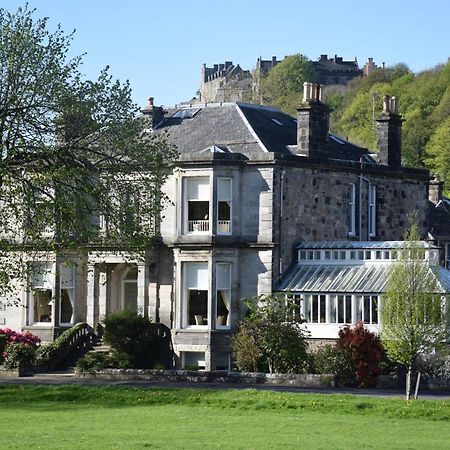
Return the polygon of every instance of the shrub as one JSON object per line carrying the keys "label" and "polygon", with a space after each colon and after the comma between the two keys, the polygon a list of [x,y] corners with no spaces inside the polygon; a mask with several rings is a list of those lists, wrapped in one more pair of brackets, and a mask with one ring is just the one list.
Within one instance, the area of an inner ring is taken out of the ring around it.
{"label": "shrub", "polygon": [[4,329],[0,329],[0,363],[2,363],[4,367],[11,370],[24,367],[30,367],[35,364],[36,356],[36,350],[40,342],[40,338],[29,332],[22,333],[6,328]]}
{"label": "shrub", "polygon": [[356,384],[355,375],[355,368],[352,361],[343,349],[328,344],[321,347],[314,353],[311,356],[313,369],[315,373],[324,374],[335,374],[337,383],[343,385],[348,385],[352,386]]}
{"label": "shrub", "polygon": [[6,336],[6,343],[21,343],[26,344],[32,346],[36,348],[41,342],[40,337],[36,336],[29,332],[23,332],[25,333],[15,331],[8,328],[0,329],[0,335]]}
{"label": "shrub", "polygon": [[94,372],[107,368],[116,366],[114,359],[106,353],[96,352],[92,352],[86,354],[83,358],[79,359],[76,366],[78,370],[82,373],[96,373]]}
{"label": "shrub", "polygon": [[307,348],[305,331],[299,326],[303,322],[296,307],[293,303],[287,302],[285,296],[261,296],[258,298],[248,299],[246,303],[249,309],[247,317],[240,323],[235,337],[232,341],[233,352],[238,368],[244,370],[256,367],[260,371],[266,371],[278,373],[297,373],[304,372],[308,359],[306,349]]}
{"label": "shrub", "polygon": [[236,333],[232,338],[233,359],[239,371],[246,372],[257,372],[262,369],[261,352],[259,347],[256,341],[255,334],[252,329],[253,328],[251,324],[247,322],[241,322]]}
{"label": "shrub", "polygon": [[36,358],[36,347],[33,346],[26,343],[22,343],[10,343],[6,345],[3,355],[4,357],[3,365],[6,369],[11,370],[22,368],[26,368],[31,367],[34,365]]}
{"label": "shrub", "polygon": [[450,380],[450,354],[442,354],[438,353],[438,354],[421,355],[419,359],[417,360],[416,365],[417,370],[421,372],[425,377],[432,378],[438,378],[446,380]]}
{"label": "shrub", "polygon": [[150,319],[139,315],[129,310],[125,310],[107,315],[104,320],[104,333],[103,338],[106,343],[110,345],[116,360],[122,368],[152,368],[158,358],[159,338],[155,332]]}
{"label": "shrub", "polygon": [[7,338],[5,335],[1,334],[0,335],[0,364],[2,364],[4,358],[3,356],[4,350],[7,344]]}
{"label": "shrub", "polygon": [[381,373],[381,362],[383,358],[384,351],[380,340],[378,336],[364,328],[363,322],[359,322],[353,327],[346,326],[339,331],[339,336],[336,344],[336,348],[344,352],[345,356],[350,360],[354,367],[354,372],[357,383],[359,387],[370,387],[376,385],[376,377]]}

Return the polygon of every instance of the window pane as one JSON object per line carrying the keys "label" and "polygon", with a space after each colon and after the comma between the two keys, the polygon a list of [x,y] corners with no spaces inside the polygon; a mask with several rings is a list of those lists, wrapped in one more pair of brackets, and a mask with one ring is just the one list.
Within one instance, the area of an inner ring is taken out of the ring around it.
{"label": "window pane", "polygon": [[312,318],[311,322],[314,323],[318,323],[319,314],[318,307],[319,307],[318,302],[318,297],[317,295],[313,295],[312,298]]}
{"label": "window pane", "polygon": [[52,289],[37,289],[33,289],[32,295],[33,297],[33,316],[34,322],[51,322],[52,314]]}
{"label": "window pane", "polygon": [[330,310],[330,322],[332,323],[336,323],[338,314],[337,308],[338,310],[339,306],[337,304],[336,306],[337,298],[335,295],[331,295],[330,298],[330,302],[329,306]]}
{"label": "window pane", "polygon": [[349,324],[352,323],[352,299],[351,295],[346,295],[345,298],[345,323]]}
{"label": "window pane", "polygon": [[191,262],[193,263],[185,263],[185,288],[192,288],[204,290],[208,290],[208,263],[203,262],[197,263]]}
{"label": "window pane", "polygon": [[360,296],[356,296],[356,322],[361,321],[362,319],[362,306],[363,298]]}
{"label": "window pane", "polygon": [[326,323],[326,296],[324,295],[320,295],[320,323]]}
{"label": "window pane", "polygon": [[229,320],[230,314],[230,290],[217,290],[217,311],[216,324],[218,327],[223,326],[230,326]]}
{"label": "window pane", "polygon": [[232,196],[232,191],[231,186],[232,188],[231,179],[229,178],[218,178],[218,200],[221,201],[226,201],[231,202]]}
{"label": "window pane", "polygon": [[73,289],[61,289],[61,323],[73,323]]}
{"label": "window pane", "polygon": [[230,280],[231,270],[231,264],[227,263],[218,263],[216,267],[217,267],[217,273],[216,271],[217,277],[216,283],[217,285],[217,289],[230,289],[230,285],[231,279]]}
{"label": "window pane", "polygon": [[136,281],[126,281],[123,283],[124,289],[124,309],[125,309],[136,312],[137,310],[137,296],[138,292],[137,283]]}
{"label": "window pane", "polygon": [[371,300],[370,296],[364,296],[364,308],[363,312],[364,316],[364,323],[369,324],[370,322],[370,316],[371,308],[370,306]]}
{"label": "window pane", "polygon": [[207,325],[207,306],[208,294],[207,290],[187,289],[187,309],[188,325]]}
{"label": "window pane", "polygon": [[376,296],[372,296],[372,312],[371,323],[376,324],[378,324],[378,297]]}
{"label": "window pane", "polygon": [[186,178],[187,188],[187,200],[198,200],[209,201],[210,197],[209,182],[209,177],[193,177],[191,178]]}
{"label": "window pane", "polygon": [[344,297],[341,295],[339,295],[338,298],[338,323],[345,323],[345,319],[344,302]]}
{"label": "window pane", "polygon": [[305,295],[303,302],[303,310],[304,318],[307,323],[310,323],[311,321],[311,296],[309,295]]}
{"label": "window pane", "polygon": [[218,263],[216,266],[216,288],[217,286],[216,295],[216,326],[230,326],[231,288],[231,263]]}

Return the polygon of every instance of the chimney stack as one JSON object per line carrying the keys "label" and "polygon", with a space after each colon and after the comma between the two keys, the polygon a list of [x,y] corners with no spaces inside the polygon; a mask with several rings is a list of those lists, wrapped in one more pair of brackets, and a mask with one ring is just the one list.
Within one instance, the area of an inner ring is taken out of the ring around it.
{"label": "chimney stack", "polygon": [[437,176],[435,176],[434,179],[430,180],[428,188],[428,197],[429,201],[435,205],[442,199],[443,191],[443,183],[438,180]]}
{"label": "chimney stack", "polygon": [[400,167],[402,158],[401,151],[401,137],[402,117],[398,113],[398,102],[396,97],[385,95],[383,98],[383,110],[380,118],[376,120],[377,124],[377,142],[378,152],[377,156],[379,164],[388,165],[394,167]]}
{"label": "chimney stack", "polygon": [[325,156],[327,152],[329,125],[329,109],[322,101],[322,85],[306,82],[304,82],[303,99],[302,103],[297,110],[297,154],[302,156],[311,157],[316,157]]}
{"label": "chimney stack", "polygon": [[151,131],[161,122],[163,121],[165,112],[161,106],[154,106],[154,97],[149,97],[148,102],[145,108],[140,111],[143,115],[145,123],[144,129]]}

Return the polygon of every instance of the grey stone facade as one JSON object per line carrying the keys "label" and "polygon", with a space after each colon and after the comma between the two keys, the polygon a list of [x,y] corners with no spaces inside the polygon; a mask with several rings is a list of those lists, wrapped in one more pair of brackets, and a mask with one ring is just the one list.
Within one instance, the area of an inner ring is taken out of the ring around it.
{"label": "grey stone facade", "polygon": [[[328,109],[320,102],[320,88],[314,87],[317,96],[307,97],[299,109],[297,120],[274,109],[241,103],[198,104],[165,112],[150,103],[145,113],[149,119],[156,113],[159,119],[152,122],[152,133],[167,133],[168,141],[177,146],[180,156],[178,165],[164,186],[165,193],[171,201],[162,212],[157,245],[142,258],[111,252],[86,255],[76,278],[75,318],[96,326],[108,312],[121,310],[133,291],[137,311],[170,327],[179,367],[199,366],[209,370],[230,368],[230,337],[245,310],[242,299],[271,292],[293,263],[295,244],[304,240],[400,240],[409,226],[408,215],[416,210],[422,234],[428,232],[428,171],[403,168],[390,158],[378,164],[368,151],[328,133]],[[28,323],[25,314],[8,313],[7,325],[38,331],[39,326]],[[23,305],[27,305],[27,294],[20,289]],[[392,140],[386,142],[387,155],[392,151]]]}

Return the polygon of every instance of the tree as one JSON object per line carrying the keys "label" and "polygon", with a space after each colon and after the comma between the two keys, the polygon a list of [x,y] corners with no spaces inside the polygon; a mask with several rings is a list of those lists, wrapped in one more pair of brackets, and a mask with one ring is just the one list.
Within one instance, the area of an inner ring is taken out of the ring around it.
{"label": "tree", "polygon": [[[0,286],[5,287],[23,271],[22,253],[14,250],[39,251],[59,251],[93,245],[146,248],[154,235],[155,221],[164,198],[160,190],[176,153],[163,139],[143,133],[142,120],[137,117],[138,107],[132,102],[130,84],[113,81],[106,67],[95,81],[85,80],[79,70],[82,57],[67,58],[73,34],[65,34],[59,26],[53,33],[48,30],[48,18],[35,19],[35,12],[26,6],[12,13],[0,8],[0,200],[2,208],[0,212],[2,268],[0,272]],[[102,231],[99,222],[106,224]]]}
{"label": "tree", "polygon": [[382,297],[381,320],[381,339],[389,357],[393,360],[405,366],[407,371],[406,378],[406,399],[411,397],[411,380],[414,364],[419,355],[426,354],[437,349],[445,343],[448,337],[448,302],[443,300],[437,274],[438,266],[433,266],[431,252],[420,241],[417,225],[413,224],[406,237],[403,247],[398,251],[397,260],[393,265],[388,277],[386,290]]}
{"label": "tree", "polygon": [[244,300],[249,309],[247,315],[239,325],[237,332],[233,338],[232,343],[234,357],[239,369],[245,371],[264,371],[268,369],[270,373],[298,373],[304,370],[307,360],[306,350],[307,346],[306,339],[307,333],[299,326],[304,322],[299,313],[298,307],[283,296],[275,296],[265,295],[260,297]]}
{"label": "tree", "polygon": [[303,82],[314,82],[314,69],[312,63],[304,56],[300,54],[295,54],[287,57],[268,72],[268,74],[261,77],[259,89],[260,101],[264,104],[274,106],[289,114],[296,115],[296,109],[302,100],[303,94]]}
{"label": "tree", "polygon": [[439,125],[430,139],[426,147],[426,151],[428,155],[427,163],[434,171],[438,173],[441,179],[443,180],[446,193],[450,193],[450,118],[448,118]]}

